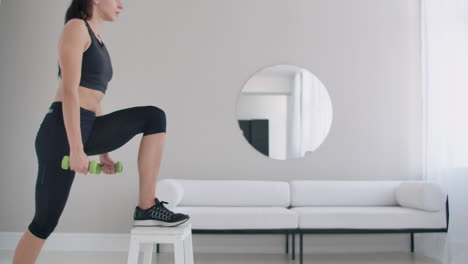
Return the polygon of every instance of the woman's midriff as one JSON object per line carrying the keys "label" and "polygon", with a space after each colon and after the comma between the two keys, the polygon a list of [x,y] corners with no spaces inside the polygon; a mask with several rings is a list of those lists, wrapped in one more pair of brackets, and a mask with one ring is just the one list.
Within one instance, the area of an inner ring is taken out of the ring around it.
{"label": "woman's midriff", "polygon": [[[88,88],[81,86],[79,86],[78,91],[79,101],[82,108],[96,112],[100,107],[100,104],[105,94],[99,91]],[[56,95],[54,99],[54,101],[63,101],[63,89],[60,85],[57,89]]]}

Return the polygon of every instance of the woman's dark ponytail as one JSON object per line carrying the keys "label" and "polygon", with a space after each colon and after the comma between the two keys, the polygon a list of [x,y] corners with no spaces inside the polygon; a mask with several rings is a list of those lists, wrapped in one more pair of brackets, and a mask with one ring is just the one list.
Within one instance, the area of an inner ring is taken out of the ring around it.
{"label": "woman's dark ponytail", "polygon": [[[70,20],[76,18],[88,20],[92,17],[92,0],[72,0],[70,5],[67,10],[65,16],[64,24],[65,24]],[[58,67],[58,76],[61,77],[61,73],[60,66]]]}

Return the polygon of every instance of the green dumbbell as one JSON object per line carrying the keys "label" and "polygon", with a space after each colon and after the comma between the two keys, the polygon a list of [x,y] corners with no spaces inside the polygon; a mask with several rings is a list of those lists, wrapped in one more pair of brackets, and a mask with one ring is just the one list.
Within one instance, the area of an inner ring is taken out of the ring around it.
{"label": "green dumbbell", "polygon": [[[100,174],[102,170],[103,165],[100,164],[95,161],[91,161],[89,165],[88,171],[93,174]],[[61,165],[62,169],[66,170],[69,169],[69,156],[64,156],[62,160],[62,164]],[[117,162],[115,165],[115,171],[119,173],[123,171],[123,166],[122,162]]]}
{"label": "green dumbbell", "polygon": [[[120,161],[115,164],[115,170],[118,174],[119,173],[123,171],[123,166],[122,161],[121,163]],[[100,174],[102,170],[103,166],[103,165],[96,162],[96,174]],[[94,164],[90,164],[90,166],[92,165]]]}

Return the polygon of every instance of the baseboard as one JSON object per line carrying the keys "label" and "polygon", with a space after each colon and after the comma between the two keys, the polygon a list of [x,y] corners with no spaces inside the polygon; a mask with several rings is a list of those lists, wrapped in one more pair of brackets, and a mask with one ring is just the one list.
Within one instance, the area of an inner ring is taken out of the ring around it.
{"label": "baseboard", "polygon": [[[317,252],[326,253],[349,252],[409,252],[409,234],[336,234],[328,235],[306,234],[303,236],[304,246],[304,253],[313,253]],[[248,234],[193,234],[193,246],[194,252],[207,253],[285,253],[286,237],[282,234],[260,234],[256,235]],[[130,234],[86,233],[65,233],[55,232],[50,235],[43,247],[43,251],[83,251],[92,252],[96,251],[117,252],[126,252],[129,248]],[[17,232],[0,232],[0,250],[14,250],[23,233]],[[160,252],[173,252],[173,245],[167,244],[160,244]],[[299,253],[299,235],[296,235],[295,246],[297,257]],[[292,240],[290,236],[289,243],[291,253]]]}

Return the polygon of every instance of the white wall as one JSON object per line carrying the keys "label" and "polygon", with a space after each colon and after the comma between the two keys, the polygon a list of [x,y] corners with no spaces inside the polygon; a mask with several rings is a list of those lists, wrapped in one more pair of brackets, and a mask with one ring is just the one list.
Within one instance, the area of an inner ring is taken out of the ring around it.
{"label": "white wall", "polygon": [[[293,179],[373,179],[378,180],[420,178],[421,168],[420,150],[421,110],[421,97],[419,85],[419,1],[330,0],[166,1],[141,0],[126,2],[126,7],[117,22],[104,24],[100,33],[112,57],[114,72],[103,105],[105,113],[137,105],[155,105],[165,110],[168,118],[167,141],[159,178],[288,180]],[[0,216],[0,232],[23,232],[34,216],[34,191],[37,169],[34,140],[40,123],[54,97],[57,85],[57,43],[68,1],[57,0],[29,1],[2,0],[0,11],[0,74],[2,135],[1,139]],[[329,135],[319,149],[305,159],[283,161],[270,159],[255,150],[243,139],[235,114],[236,100],[243,84],[259,69],[277,64],[291,64],[307,69],[318,77],[328,89],[333,105],[333,122]],[[138,198],[138,173],[136,163],[140,135],[110,156],[125,163],[125,174],[109,176],[77,175],[67,205],[55,232],[127,233],[132,222],[132,214]]]}

